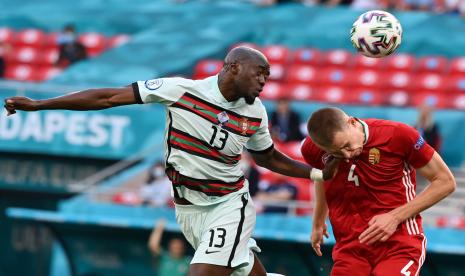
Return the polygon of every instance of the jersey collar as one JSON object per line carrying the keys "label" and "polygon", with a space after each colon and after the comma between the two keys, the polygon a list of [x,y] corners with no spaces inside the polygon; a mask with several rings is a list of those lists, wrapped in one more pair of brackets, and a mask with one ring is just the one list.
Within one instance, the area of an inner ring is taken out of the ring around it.
{"label": "jersey collar", "polygon": [[219,103],[224,103],[222,104],[229,103],[224,97],[219,88],[218,83],[218,75],[214,75],[216,76],[212,76],[210,80],[211,84],[212,98]]}
{"label": "jersey collar", "polygon": [[363,121],[357,118],[354,118],[362,125],[364,133],[364,144],[363,142],[364,146],[368,141],[369,137],[369,129],[367,124]]}

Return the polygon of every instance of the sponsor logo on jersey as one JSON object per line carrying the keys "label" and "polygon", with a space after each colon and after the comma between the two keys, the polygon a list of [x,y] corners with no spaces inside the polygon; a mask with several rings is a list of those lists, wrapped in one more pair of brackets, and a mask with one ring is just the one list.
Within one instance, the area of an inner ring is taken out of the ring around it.
{"label": "sponsor logo on jersey", "polygon": [[241,134],[244,135],[246,134],[249,129],[249,125],[250,126],[249,122],[247,118],[241,118],[239,122],[239,126],[241,130]]}
{"label": "sponsor logo on jersey", "polygon": [[223,111],[217,114],[217,116],[218,120],[220,125],[222,125],[227,122],[229,121],[229,117],[226,111]]}
{"label": "sponsor logo on jersey", "polygon": [[380,161],[380,152],[377,148],[373,148],[369,150],[369,155],[368,160],[370,164],[375,165],[379,163]]}
{"label": "sponsor logo on jersey", "polygon": [[163,83],[163,79],[152,79],[150,80],[146,80],[145,83],[145,87],[150,90],[155,90],[161,87]]}
{"label": "sponsor logo on jersey", "polygon": [[419,136],[419,137],[414,146],[415,149],[418,150],[425,144],[425,141],[422,136]]}

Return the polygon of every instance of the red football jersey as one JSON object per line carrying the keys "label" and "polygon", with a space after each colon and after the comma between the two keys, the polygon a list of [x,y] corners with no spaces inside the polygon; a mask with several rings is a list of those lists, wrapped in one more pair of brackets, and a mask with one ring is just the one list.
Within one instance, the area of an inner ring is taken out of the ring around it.
{"label": "red football jersey", "polygon": [[[430,161],[434,153],[434,149],[428,145],[415,129],[402,123],[376,119],[359,120],[365,128],[366,140],[362,153],[356,158],[347,162],[341,161],[336,176],[324,184],[326,197],[329,208],[329,215],[336,241],[341,242],[348,241],[356,238],[368,227],[368,223],[374,215],[386,213],[410,201],[415,197],[416,183],[415,168],[421,168]],[[322,169],[324,166],[325,152],[320,149],[307,137],[304,142],[301,149],[303,157],[311,166]],[[421,217],[419,215],[400,224],[395,234],[416,235],[422,233]]]}

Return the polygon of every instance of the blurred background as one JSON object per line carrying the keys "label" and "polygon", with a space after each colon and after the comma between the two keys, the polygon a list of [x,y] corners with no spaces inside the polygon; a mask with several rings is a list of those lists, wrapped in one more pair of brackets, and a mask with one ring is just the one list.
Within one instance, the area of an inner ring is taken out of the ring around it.
{"label": "blurred background", "polygon": [[[167,76],[181,76],[197,79],[216,74],[222,66],[222,59],[231,47],[243,44],[262,50],[271,63],[271,76],[261,96],[268,110],[271,130],[277,147],[291,157],[301,160],[300,143],[306,134],[305,123],[312,111],[333,104],[360,118],[374,117],[401,121],[416,127],[443,157],[455,174],[458,187],[455,194],[423,213],[425,229],[428,239],[428,253],[421,275],[465,275],[465,102],[465,0],[316,0],[288,1],[266,0],[243,1],[97,0],[66,1],[0,0],[0,98],[17,95],[39,98],[51,97],[86,88],[124,86],[135,81]],[[170,192],[171,186],[164,173],[163,156],[164,107],[159,105],[137,105],[92,112],[46,111],[35,113],[19,113],[8,118],[2,109],[0,120],[0,275],[185,275],[193,251],[181,235],[175,221]],[[242,163],[259,214],[254,235],[262,249],[260,256],[267,270],[288,275],[329,275],[332,262],[330,252],[335,239],[330,238],[323,249],[323,257],[319,258],[312,252],[309,242],[314,189],[309,181],[279,176],[254,165],[246,153]],[[357,54],[350,43],[349,34],[352,23],[366,9],[387,9],[399,19],[404,29],[403,41],[395,56],[382,59],[370,59]],[[419,179],[417,193],[425,187],[425,180]]]}

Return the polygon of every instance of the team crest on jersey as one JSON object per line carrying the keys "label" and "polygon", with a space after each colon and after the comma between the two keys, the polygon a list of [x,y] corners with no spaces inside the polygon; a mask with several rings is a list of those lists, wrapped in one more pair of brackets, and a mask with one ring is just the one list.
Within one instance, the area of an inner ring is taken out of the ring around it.
{"label": "team crest on jersey", "polygon": [[247,135],[246,134],[249,129],[250,124],[247,118],[242,118],[239,122],[239,126],[241,130],[241,134],[243,135]]}
{"label": "team crest on jersey", "polygon": [[145,83],[145,87],[150,90],[155,90],[161,87],[163,83],[163,79],[152,79],[150,80],[146,80]]}
{"label": "team crest on jersey", "polygon": [[227,113],[224,111],[222,112],[217,114],[218,121],[220,125],[222,125],[229,121],[229,117]]}
{"label": "team crest on jersey", "polygon": [[380,152],[377,148],[373,148],[369,150],[369,155],[368,160],[370,164],[375,165],[379,163],[380,161]]}

